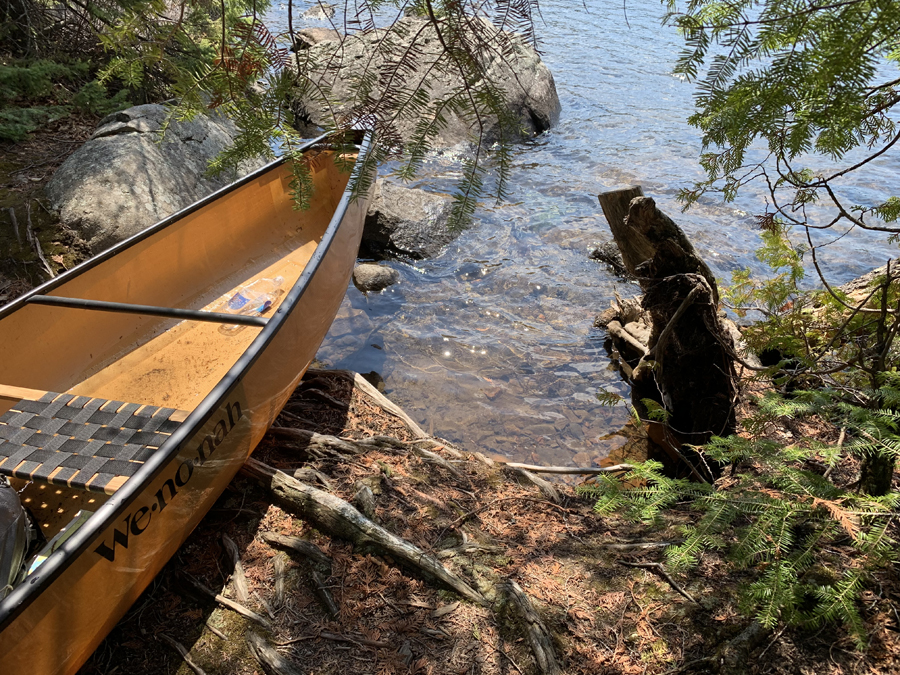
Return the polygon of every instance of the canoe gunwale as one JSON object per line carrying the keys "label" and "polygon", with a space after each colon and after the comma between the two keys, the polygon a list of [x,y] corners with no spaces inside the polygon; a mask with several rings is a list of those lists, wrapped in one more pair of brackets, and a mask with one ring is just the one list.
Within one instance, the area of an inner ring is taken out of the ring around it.
{"label": "canoe gunwale", "polygon": [[[258,169],[165,218],[55,277],[17,298],[0,309],[0,321],[9,314],[27,304],[32,296],[43,295],[82,273],[109,259],[198,210],[274,169],[286,161],[286,157],[280,157]],[[329,134],[324,134],[298,147],[298,152],[304,152],[328,139]]]}
{"label": "canoe gunwale", "polygon": [[[107,528],[135,502],[142,492],[177,456],[183,447],[216,412],[277,334],[306,291],[329,250],[343,222],[352,199],[350,189],[371,147],[371,133],[366,132],[359,146],[358,156],[348,183],[332,216],[321,241],[299,277],[263,328],[224,376],[132,478],[99,507],[92,517],[43,562],[39,570],[17,586],[0,603],[0,633],[13,623],[20,614],[82,554],[96,541],[96,537]],[[284,163],[285,157],[274,161],[103,252],[27,293],[0,310],[0,319],[26,305],[31,297],[45,293],[214,201]],[[304,152],[328,139],[327,133],[304,144],[299,150]]]}

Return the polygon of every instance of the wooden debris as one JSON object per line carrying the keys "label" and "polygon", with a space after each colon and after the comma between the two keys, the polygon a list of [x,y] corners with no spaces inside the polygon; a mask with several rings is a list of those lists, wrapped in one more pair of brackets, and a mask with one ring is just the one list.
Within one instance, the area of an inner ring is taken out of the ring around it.
{"label": "wooden debris", "polygon": [[286,646],[298,642],[320,638],[333,641],[349,643],[371,647],[380,649],[393,647],[391,644],[381,641],[373,640],[360,636],[348,636],[327,631],[321,631],[316,634],[301,636],[279,643],[278,646]]}
{"label": "wooden debris", "polygon": [[230,638],[223,632],[214,626],[208,621],[207,621],[205,625],[208,630],[221,639],[226,641]]}
{"label": "wooden debris", "polygon": [[523,469],[530,472],[535,473],[572,474],[599,474],[621,472],[628,471],[634,469],[633,465],[624,463],[606,467],[574,467],[552,466],[545,466],[517,463],[510,462],[503,465],[515,469]]}
{"label": "wooden debris", "polygon": [[636,541],[634,542],[617,542],[600,544],[601,547],[612,551],[625,552],[632,552],[663,549],[682,542],[658,542]]}
{"label": "wooden debris", "polygon": [[515,581],[510,580],[499,588],[506,599],[507,605],[524,625],[529,643],[533,652],[538,670],[544,675],[561,675],[562,671],[557,658],[550,634],[527,595]]}
{"label": "wooden debris", "polygon": [[511,472],[521,477],[526,481],[536,486],[544,497],[555,504],[561,504],[562,498],[557,489],[552,484],[523,468],[515,467],[508,467]]}
{"label": "wooden debris", "polygon": [[273,560],[275,587],[276,604],[279,608],[284,606],[285,600],[285,584],[286,576],[287,556],[283,553],[278,553]]}
{"label": "wooden debris", "polygon": [[[737,378],[733,356],[735,350],[731,334],[723,326],[718,314],[718,292],[713,274],[679,226],[658,209],[653,199],[643,196],[639,186],[600,194],[599,199],[627,269],[636,276],[644,293],[641,306],[649,316],[652,328],[646,351],[631,373],[632,402],[642,419],[652,419],[646,401],[651,401],[665,411],[666,419],[648,424],[648,432],[652,440],[672,454],[673,458],[686,461],[694,474],[711,481],[718,473],[718,467],[709,467],[690,450],[681,451],[684,445],[703,445],[713,435],[727,436],[736,429],[735,404],[737,397]],[[633,348],[632,341],[621,335],[624,343]]]}
{"label": "wooden debris", "polygon": [[311,467],[302,467],[294,471],[293,475],[296,479],[310,484],[318,482],[328,491],[333,491],[333,487],[331,482],[327,476],[321,472]]}
{"label": "wooden debris", "polygon": [[242,604],[246,605],[249,599],[249,592],[246,578],[241,561],[239,551],[234,541],[223,532],[221,537],[225,550],[229,557],[233,567],[232,580],[236,601]]}
{"label": "wooden debris", "polygon": [[254,591],[254,595],[265,610],[270,619],[273,621],[276,619],[275,614],[272,608],[265,598],[256,591]]}
{"label": "wooden debris", "polygon": [[374,494],[371,488],[367,485],[362,484],[358,489],[352,500],[353,505],[357,507],[367,518],[374,520],[376,507]]}
{"label": "wooden debris", "polygon": [[356,545],[373,549],[378,553],[393,559],[424,576],[438,581],[468,599],[480,605],[487,605],[485,599],[458,576],[447,569],[436,559],[420,549],[369,520],[347,502],[321,490],[300,482],[284,473],[251,458],[244,464],[243,471],[260,482],[282,506],[313,523],[322,531],[348,540]]}
{"label": "wooden debris", "polygon": [[266,640],[256,633],[252,631],[248,631],[245,638],[250,652],[264,670],[267,675],[304,675],[293,664],[278,653]]}
{"label": "wooden debris", "polygon": [[209,589],[199,581],[185,574],[184,578],[188,580],[192,586],[206,596],[214,600],[224,607],[225,607],[256,623],[266,629],[271,630],[272,626],[269,620],[244,606]]}
{"label": "wooden debris", "polygon": [[431,615],[434,618],[440,618],[449,614],[455,611],[460,605],[459,601],[441,606],[433,611]]}
{"label": "wooden debris", "polygon": [[193,660],[188,650],[179,642],[161,632],[160,637],[178,651],[187,666],[197,675],[206,675],[205,671],[197,664]]}
{"label": "wooden debris", "polygon": [[618,561],[621,565],[630,567],[647,569],[656,573],[661,577],[675,590],[681,595],[693,603],[697,602],[692,596],[679,585],[674,580],[665,569],[661,563],[655,562],[638,562]]}
{"label": "wooden debris", "polygon": [[331,558],[326,554],[315,544],[305,539],[299,537],[283,535],[270,532],[264,532],[259,535],[263,540],[272,545],[291,550],[303,556],[315,564],[320,566],[330,574],[332,563]]}
{"label": "wooden debris", "polygon": [[333,620],[340,617],[340,610],[331,592],[327,586],[324,579],[316,570],[312,570],[311,575],[315,588],[316,594],[324,608]]}

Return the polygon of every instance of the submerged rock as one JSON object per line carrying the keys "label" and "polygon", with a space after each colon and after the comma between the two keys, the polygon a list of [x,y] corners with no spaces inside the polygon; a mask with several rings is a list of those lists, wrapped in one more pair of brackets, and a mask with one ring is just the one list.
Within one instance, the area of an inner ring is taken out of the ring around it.
{"label": "submerged rock", "polygon": [[353,281],[357,288],[363,292],[378,292],[398,282],[400,278],[399,274],[396,270],[381,265],[364,263],[356,266],[353,272]]}
{"label": "submerged rock", "polygon": [[426,192],[422,190],[402,187],[380,179],[376,182],[365,222],[363,237],[363,248],[376,257],[385,257],[397,254],[416,259],[428,258],[437,255],[441,249],[456,238],[459,233],[448,229],[447,223],[453,203],[449,196]]}
{"label": "submerged rock", "polygon": [[[150,104],[133,107],[110,115],[101,121],[91,138],[64,162],[49,181],[46,192],[63,225],[77,232],[96,253],[134,234],[235,180],[238,176],[230,174],[212,178],[206,175],[209,161],[231,145],[237,133],[234,123],[221,117],[201,116],[191,121],[171,121],[161,141],[160,136],[168,111],[164,105]],[[241,170],[245,173],[264,164],[261,159],[243,164]]]}
{"label": "submerged rock", "polygon": [[[392,90],[415,88],[424,80],[428,81],[430,102],[442,99],[462,89],[463,84],[459,76],[435,71],[435,64],[444,53],[434,27],[420,17],[405,17],[390,28],[361,32],[339,41],[322,41],[297,54],[297,68],[319,86],[297,92],[298,114],[321,126],[334,114],[339,115],[351,106],[360,90],[360,81],[384,70],[388,63],[410,53],[416,54],[408,67],[390,79]],[[518,121],[518,129],[511,131],[522,139],[530,138],[548,129],[557,122],[561,108],[552,73],[525,39],[498,29],[485,18],[476,27],[482,37],[489,36],[495,48],[484,50],[480,59],[487,80],[498,85],[509,113]],[[473,118],[460,116],[452,107],[442,110],[447,122],[431,141],[433,148],[445,148],[471,141],[478,124]],[[421,115],[401,115],[396,122],[396,130],[402,142],[408,142],[422,119]],[[482,119],[486,143],[497,141],[501,125],[497,118],[486,114]],[[324,88],[329,90],[337,108],[324,106],[314,100],[315,93]],[[382,94],[376,88],[369,97],[373,101],[378,100]]]}

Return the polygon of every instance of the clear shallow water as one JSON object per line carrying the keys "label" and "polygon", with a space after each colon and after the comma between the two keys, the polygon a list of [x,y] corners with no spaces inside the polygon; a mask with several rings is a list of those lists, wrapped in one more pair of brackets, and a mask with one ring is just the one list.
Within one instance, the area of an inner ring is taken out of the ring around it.
{"label": "clear shallow water", "polygon": [[[366,298],[351,285],[340,314],[318,356],[333,367],[380,372],[390,395],[429,431],[471,449],[544,464],[588,463],[623,445],[624,438],[615,434],[628,418],[626,407],[601,407],[594,396],[602,388],[628,393],[603,350],[604,332],[591,327],[594,316],[608,306],[616,291],[625,297],[636,292],[586,256],[595,244],[610,237],[596,197],[597,193],[636,183],[685,229],[718,277],[728,278],[732,269],[748,267],[763,271],[752,254],[759,242],[750,214],[764,211],[762,195],[749,191],[735,204],[724,205],[708,198],[683,215],[675,199],[678,190],[703,176],[697,163],[700,136],[684,122],[692,110],[692,86],[670,75],[681,44],[674,30],[659,26],[663,10],[658,0],[628,1],[626,27],[621,0],[587,0],[587,11],[578,3],[544,0],[537,26],[543,58],[553,73],[563,109],[558,127],[517,149],[507,203],[483,205],[474,225],[438,257],[413,264],[388,263],[401,273],[401,284]],[[883,263],[890,251],[878,236],[853,236],[833,247],[827,256],[836,280],[844,281]],[[895,182],[900,170],[896,159],[884,158],[847,188],[848,195],[880,194]],[[434,161],[419,185],[428,189],[445,188],[453,170]],[[316,21],[295,21],[295,26],[323,25]],[[284,14],[275,13],[274,24],[285,23]]]}

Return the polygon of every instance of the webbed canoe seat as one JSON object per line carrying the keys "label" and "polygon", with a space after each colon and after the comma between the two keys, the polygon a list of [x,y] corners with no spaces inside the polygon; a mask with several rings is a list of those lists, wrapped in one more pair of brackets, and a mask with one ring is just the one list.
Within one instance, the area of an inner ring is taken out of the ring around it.
{"label": "webbed canoe seat", "polygon": [[0,474],[28,481],[41,482],[98,493],[112,494],[122,486],[180,425],[188,413],[174,409],[84,396],[48,392],[34,392],[43,395],[17,400],[8,411],[0,416]]}

